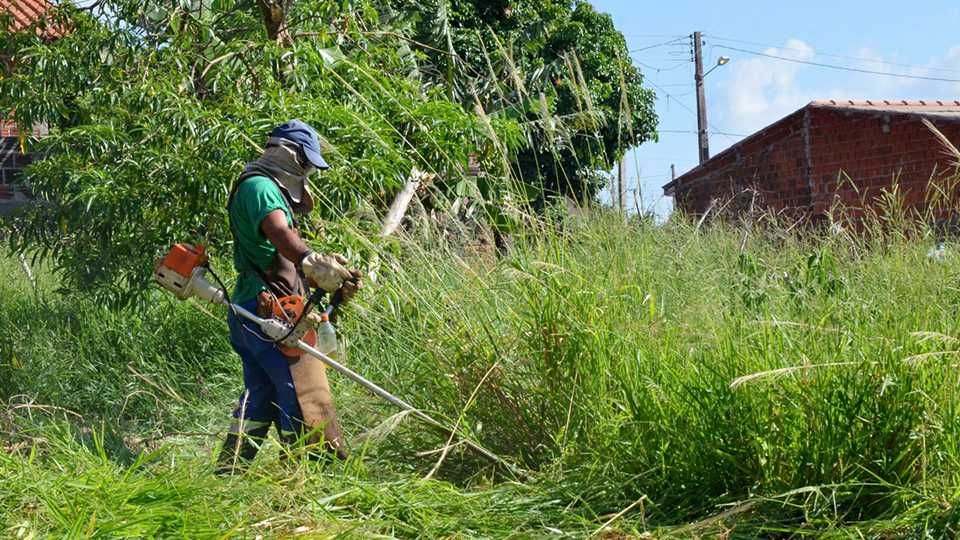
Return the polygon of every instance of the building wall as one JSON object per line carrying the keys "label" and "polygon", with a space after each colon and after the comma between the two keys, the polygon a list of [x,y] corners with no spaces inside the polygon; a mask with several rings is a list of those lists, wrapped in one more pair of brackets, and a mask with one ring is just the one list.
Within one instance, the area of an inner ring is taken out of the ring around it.
{"label": "building wall", "polygon": [[701,215],[716,201],[730,207],[745,209],[751,205],[758,209],[786,209],[799,207],[806,208],[810,203],[810,188],[803,178],[808,165],[807,156],[804,151],[804,123],[806,119],[805,111],[798,111],[733,147],[715,156],[703,167],[699,167],[681,177],[675,187],[674,193],[677,207],[690,214]]}
{"label": "building wall", "polygon": [[[812,118],[810,136],[812,160],[811,176],[814,188],[812,213],[822,215],[829,210],[834,201],[840,201],[855,217],[863,207],[875,204],[876,198],[884,188],[891,189],[894,179],[906,205],[912,208],[925,208],[927,191],[935,171],[951,174],[953,169],[941,143],[922,122],[918,115],[869,113],[858,113],[814,107],[811,111]],[[960,122],[934,122],[940,131],[956,144],[960,144]]]}
{"label": "building wall", "polygon": [[[25,185],[22,172],[25,167],[34,161],[35,156],[29,153],[25,154],[21,152],[19,136],[15,126],[0,121],[0,217],[9,215],[27,204],[31,197],[29,187]],[[46,129],[39,127],[34,130],[33,136],[41,136],[46,134]]]}
{"label": "building wall", "polygon": [[23,169],[33,161],[33,156],[30,154],[21,154],[18,137],[5,137],[0,137],[0,185],[16,183],[22,181],[21,174]]}
{"label": "building wall", "polygon": [[[21,172],[38,157],[34,154],[21,152],[19,132],[14,124],[0,120],[0,184],[11,184],[24,181]],[[32,131],[31,136],[36,138],[43,137],[49,133],[45,125],[38,125]]]}
{"label": "building wall", "polygon": [[[952,173],[951,159],[943,152],[943,146],[915,114],[847,111],[823,107],[807,107],[787,117],[717,156],[704,167],[700,167],[679,178],[674,190],[677,207],[690,214],[702,215],[714,200],[729,202],[734,210],[741,210],[751,201],[761,209],[784,212],[790,215],[824,216],[836,201],[841,202],[855,218],[864,206],[872,205],[883,188],[890,188],[895,177],[906,204],[911,207],[923,207],[933,172]],[[960,122],[940,121],[934,123],[955,145],[960,146]]]}

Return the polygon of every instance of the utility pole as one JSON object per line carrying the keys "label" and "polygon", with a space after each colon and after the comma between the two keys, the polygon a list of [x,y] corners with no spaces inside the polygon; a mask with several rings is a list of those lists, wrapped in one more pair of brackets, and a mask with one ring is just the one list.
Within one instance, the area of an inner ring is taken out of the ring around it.
{"label": "utility pole", "polygon": [[702,33],[698,31],[693,33],[695,70],[695,77],[697,100],[699,159],[701,164],[707,161],[710,157],[705,96],[704,85],[704,76],[702,52]]}
{"label": "utility pole", "polygon": [[625,157],[623,157],[619,160],[618,175],[618,203],[620,212],[625,215],[626,211],[625,201],[626,189],[626,178],[627,174]]}

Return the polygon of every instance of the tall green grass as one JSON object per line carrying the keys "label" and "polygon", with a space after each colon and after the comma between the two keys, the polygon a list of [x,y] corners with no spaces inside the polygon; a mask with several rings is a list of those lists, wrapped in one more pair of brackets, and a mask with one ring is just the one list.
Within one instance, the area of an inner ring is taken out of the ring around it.
{"label": "tall green grass", "polygon": [[572,225],[566,232],[521,238],[511,255],[498,263],[416,250],[362,314],[348,322],[356,339],[353,358],[429,408],[447,414],[495,450],[552,479],[572,503],[594,514],[612,513],[644,498],[649,519],[662,523],[699,519],[730,505],[760,506],[771,523],[820,526],[879,519],[905,511],[935,489],[944,502],[944,516],[953,516],[953,506],[958,477],[956,352],[957,318],[956,259],[940,264],[926,259],[928,245],[913,234],[866,237],[809,232],[803,239],[720,226],[703,231],[680,221],[662,227],[621,225],[614,218]]}
{"label": "tall green grass", "polygon": [[349,364],[410,402],[430,411],[530,472],[516,479],[457,447],[447,454],[435,451],[446,441],[378,401],[335,377],[335,391],[356,454],[347,464],[324,467],[280,459],[273,444],[247,478],[223,480],[210,476],[214,438],[240,389],[238,363],[231,355],[222,321],[162,296],[145,312],[111,313],[84,300],[54,295],[55,279],[46,276],[37,300],[12,260],[0,303],[0,388],[8,405],[2,421],[0,516],[12,532],[122,536],[213,536],[217,530],[240,536],[289,534],[302,525],[320,536],[586,536],[608,524],[611,531],[681,537],[724,533],[748,537],[793,534],[937,537],[955,535],[960,517],[960,418],[958,414],[958,257],[938,263],[927,258],[924,231],[870,236],[809,231],[802,237],[757,227],[717,224],[700,228],[679,219],[660,226],[599,214],[519,235],[505,255],[400,243],[378,278],[341,318]]}

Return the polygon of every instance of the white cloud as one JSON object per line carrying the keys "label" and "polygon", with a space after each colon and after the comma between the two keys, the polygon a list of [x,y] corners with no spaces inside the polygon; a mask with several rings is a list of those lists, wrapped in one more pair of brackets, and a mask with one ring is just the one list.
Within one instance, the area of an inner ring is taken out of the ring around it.
{"label": "white cloud", "polygon": [[[738,131],[752,131],[770,123],[800,107],[810,100],[809,94],[800,89],[797,83],[797,74],[807,66],[800,64],[759,56],[736,61],[731,66],[730,81],[725,87],[726,109],[724,117],[729,118],[727,129]],[[799,39],[789,39],[783,48],[769,48],[762,52],[766,54],[804,61],[811,61],[815,55],[814,48]]]}
{"label": "white cloud", "polygon": [[[948,75],[948,78],[956,79],[960,79],[960,44],[951,48],[948,52],[943,63],[944,63],[944,67],[953,71],[942,73]],[[954,93],[960,94],[960,83],[956,83],[953,88]]]}
{"label": "white cloud", "polygon": [[[819,99],[857,100],[874,99],[907,100],[926,99],[958,99],[960,84],[946,84],[916,79],[880,76],[871,74],[829,69],[760,56],[734,59],[726,83],[718,86],[721,90],[717,115],[723,129],[740,133],[752,133],[781,118],[810,102]],[[813,47],[798,39],[789,39],[783,47],[765,49],[764,54],[804,61],[812,61],[885,73],[901,73],[913,76],[960,79],[960,44],[920,65],[915,65],[894,55],[886,56],[870,48],[862,48],[844,58],[817,54]]]}

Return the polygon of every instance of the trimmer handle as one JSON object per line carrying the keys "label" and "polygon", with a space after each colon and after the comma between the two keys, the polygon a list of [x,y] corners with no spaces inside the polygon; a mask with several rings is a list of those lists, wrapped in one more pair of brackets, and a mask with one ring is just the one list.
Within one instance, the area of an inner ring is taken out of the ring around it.
{"label": "trimmer handle", "polygon": [[[332,318],[337,309],[343,301],[343,285],[341,285],[332,295],[325,312],[329,318]],[[344,280],[344,284],[349,283],[356,283],[356,278],[351,278]]]}

